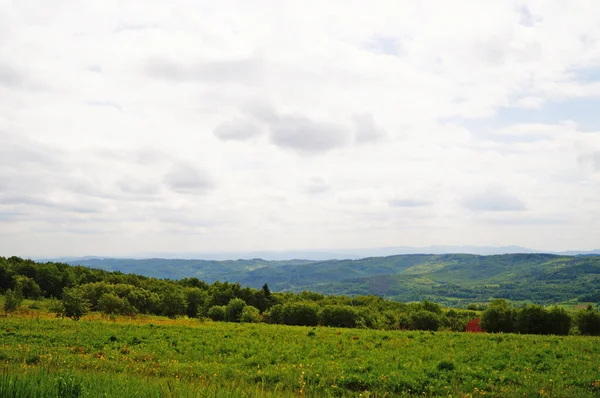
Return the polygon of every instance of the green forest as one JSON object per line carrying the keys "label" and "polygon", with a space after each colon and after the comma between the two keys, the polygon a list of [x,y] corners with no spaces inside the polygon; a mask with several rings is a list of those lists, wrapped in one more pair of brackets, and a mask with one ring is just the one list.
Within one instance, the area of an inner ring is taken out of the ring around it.
{"label": "green forest", "polygon": [[161,279],[58,263],[38,263],[16,257],[0,258],[0,287],[5,295],[4,308],[7,312],[16,311],[22,299],[48,299],[47,308],[58,315],[78,320],[90,311],[113,315],[134,316],[138,314],[159,315],[169,317],[207,318],[216,321],[280,324],[302,326],[322,326],[392,330],[436,330],[464,331],[468,321],[481,317],[481,327],[488,332],[509,332],[564,335],[571,333],[594,335],[600,334],[600,315],[591,305],[573,315],[560,306],[546,307],[539,304],[529,304],[517,307],[502,299],[494,299],[488,304],[471,304],[465,309],[444,308],[440,304],[425,300],[407,303],[389,300],[375,296],[339,296],[308,292],[272,292],[266,282],[260,289],[243,287],[238,283],[216,281],[209,284],[194,277],[177,280]]}
{"label": "green forest", "polygon": [[310,291],[331,295],[374,295],[402,302],[429,300],[448,306],[463,307],[475,302],[488,302],[492,298],[502,298],[513,301],[533,302],[540,304],[554,304],[573,300],[586,303],[600,303],[600,256],[572,256],[545,254],[515,254],[497,255],[447,254],[441,255],[411,254],[350,260],[310,261],[305,260],[269,261],[260,259],[217,261],[170,259],[83,259],[71,261],[71,264],[144,275],[159,278],[182,279],[188,277],[196,277],[206,282],[227,281],[259,289],[266,282],[273,291],[286,292]]}

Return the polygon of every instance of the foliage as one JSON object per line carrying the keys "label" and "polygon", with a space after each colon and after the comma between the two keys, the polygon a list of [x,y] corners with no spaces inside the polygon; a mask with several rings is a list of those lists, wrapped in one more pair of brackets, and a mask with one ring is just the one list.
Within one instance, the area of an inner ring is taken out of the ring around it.
{"label": "foliage", "polygon": [[20,291],[14,291],[9,288],[6,292],[4,304],[4,310],[6,313],[15,312],[21,304],[23,299]]}
{"label": "foliage", "polygon": [[227,315],[225,306],[213,306],[208,310],[207,315],[211,320],[216,321],[225,321]]}
{"label": "foliage", "polygon": [[240,316],[240,322],[249,323],[257,323],[261,321],[260,312],[258,308],[251,306],[246,305],[248,306],[244,306],[242,312]]}
{"label": "foliage", "polygon": [[89,303],[84,296],[83,291],[78,288],[65,288],[62,294],[62,305],[63,315],[70,318],[74,320],[78,320],[84,315],[89,312]]}
{"label": "foliage", "polygon": [[586,335],[591,335],[596,336],[600,335],[600,313],[596,312],[590,305],[586,310],[579,312],[576,319],[578,328],[581,334]]}
{"label": "foliage", "polygon": [[238,298],[230,300],[226,307],[226,320],[230,322],[239,322],[244,308],[247,304],[241,299]]}
{"label": "foliage", "polygon": [[487,309],[482,313],[481,322],[481,328],[486,331],[491,332],[513,332],[515,329],[515,321],[516,311],[504,300],[498,299],[491,302]]}

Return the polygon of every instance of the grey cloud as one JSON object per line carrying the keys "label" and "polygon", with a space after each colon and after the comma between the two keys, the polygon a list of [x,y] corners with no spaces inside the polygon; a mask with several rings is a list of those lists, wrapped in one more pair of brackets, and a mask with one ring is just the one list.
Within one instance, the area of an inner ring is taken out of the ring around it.
{"label": "grey cloud", "polygon": [[376,53],[397,56],[401,55],[405,52],[399,40],[393,37],[383,36],[373,36],[365,46],[368,51]]}
{"label": "grey cloud", "polygon": [[311,178],[310,182],[307,188],[307,192],[311,194],[318,194],[327,192],[331,190],[332,188],[330,184],[328,183],[322,178],[314,177],[316,178]]}
{"label": "grey cloud", "polygon": [[189,81],[195,81],[219,83],[231,82],[246,85],[254,85],[262,79],[264,66],[261,58],[257,56],[251,56],[245,58],[218,60],[204,60],[189,64],[183,64],[171,61],[166,59],[156,58],[148,60],[145,66],[146,72],[153,77],[182,82]]}
{"label": "grey cloud", "polygon": [[87,206],[80,204],[71,204],[52,201],[40,197],[23,195],[10,195],[6,196],[0,197],[0,204],[5,205],[16,205],[48,208],[58,210],[77,213],[96,213],[100,211],[100,209],[94,206]]}
{"label": "grey cloud", "polygon": [[187,164],[177,164],[165,175],[163,180],[166,185],[173,190],[180,193],[190,193],[206,191],[212,188],[213,184],[210,178],[203,172],[194,166]]}
{"label": "grey cloud", "polygon": [[101,66],[97,65],[91,65],[87,67],[86,66],[86,70],[90,71],[91,72],[97,73],[101,73],[103,69],[102,68]]}
{"label": "grey cloud", "polygon": [[249,120],[239,119],[238,119],[222,123],[214,129],[213,134],[218,138],[222,140],[232,140],[245,141],[254,138],[262,133],[261,129],[253,122]]}
{"label": "grey cloud", "polygon": [[384,130],[377,125],[372,115],[368,114],[363,115],[359,115],[355,116],[354,120],[356,131],[356,141],[359,143],[372,142],[377,141],[383,138],[386,134]]}
{"label": "grey cloud", "polygon": [[351,134],[350,130],[342,126],[317,122],[301,116],[283,116],[275,123],[270,126],[270,139],[272,143],[280,147],[297,151],[303,153],[321,153],[346,145]]}
{"label": "grey cloud", "polygon": [[21,86],[25,83],[25,75],[19,71],[6,64],[5,64],[0,61],[0,86],[4,86],[10,88],[15,88]]}
{"label": "grey cloud", "polygon": [[105,100],[87,100],[89,101],[85,101],[85,104],[92,106],[99,107],[106,107],[113,108],[121,112],[123,111],[123,110],[122,106],[117,103],[111,101]]}
{"label": "grey cloud", "polygon": [[484,191],[467,197],[463,199],[462,204],[465,208],[475,212],[513,211],[521,211],[526,210],[524,203],[518,198],[507,193],[503,189],[497,188],[492,189],[488,189]]}
{"label": "grey cloud", "polygon": [[147,196],[152,196],[157,195],[160,191],[158,185],[154,184],[144,181],[133,178],[124,179],[119,180],[116,184],[123,193],[129,194]]}
{"label": "grey cloud", "polygon": [[430,202],[414,199],[393,199],[389,201],[389,205],[392,207],[406,207],[410,208],[421,207],[430,205]]}
{"label": "grey cloud", "polygon": [[539,217],[525,217],[511,218],[504,217],[500,218],[489,219],[488,222],[492,224],[499,225],[555,225],[566,224],[567,222],[565,219],[548,217],[549,218]]}
{"label": "grey cloud", "polygon": [[119,21],[116,28],[114,30],[115,33],[119,33],[127,31],[136,31],[152,29],[157,29],[159,28],[158,24],[154,23],[147,24],[139,23],[138,24],[132,23],[128,23],[123,21]]}
{"label": "grey cloud", "polygon": [[264,123],[270,124],[274,123],[280,119],[278,112],[270,105],[267,103],[260,101],[253,101],[246,103],[243,107],[243,111],[257,120]]}

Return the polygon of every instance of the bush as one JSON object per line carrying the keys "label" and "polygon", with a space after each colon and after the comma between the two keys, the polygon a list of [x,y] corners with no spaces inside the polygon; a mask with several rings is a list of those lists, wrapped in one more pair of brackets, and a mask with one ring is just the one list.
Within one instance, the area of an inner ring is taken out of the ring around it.
{"label": "bush", "polygon": [[554,307],[548,312],[548,326],[547,333],[557,335],[568,335],[570,331],[572,322],[571,316],[567,312],[564,308]]}
{"label": "bush", "polygon": [[62,301],[63,307],[63,315],[73,319],[74,320],[78,320],[84,315],[89,312],[89,303],[84,297],[83,293],[80,289],[76,288],[65,288],[63,292],[63,297]]}
{"label": "bush", "polygon": [[579,312],[577,316],[577,323],[580,333],[584,335],[593,335],[595,336],[600,335],[600,315],[598,312],[594,311],[592,307],[588,306],[586,310]]}
{"label": "bush", "polygon": [[290,303],[283,305],[282,312],[282,323],[288,325],[311,326],[316,326],[319,320],[318,313],[318,309],[316,305],[308,302],[296,302],[294,303]]}
{"label": "bush", "polygon": [[226,307],[226,320],[229,322],[240,322],[240,318],[243,310],[246,305],[243,299],[237,298],[230,300]]}
{"label": "bush", "polygon": [[214,306],[208,309],[207,315],[211,320],[216,321],[225,321],[226,319],[226,307],[224,306]]}
{"label": "bush", "polygon": [[360,317],[358,311],[353,307],[345,305],[328,305],[323,308],[319,314],[319,318],[320,324],[324,326],[343,327],[347,327],[349,328],[356,327],[358,321]]}
{"label": "bush", "polygon": [[108,293],[101,296],[101,297],[98,301],[98,310],[106,314],[120,314],[125,315],[134,313],[133,309],[127,300],[123,299],[112,293]]}
{"label": "bush", "polygon": [[549,320],[548,313],[541,305],[526,305],[516,313],[516,331],[525,334],[547,334],[549,329],[550,324]]}
{"label": "bush", "polygon": [[284,320],[283,315],[283,305],[281,304],[277,304],[273,306],[265,313],[265,318],[266,322],[273,324],[283,324]]}
{"label": "bush", "polygon": [[440,325],[440,317],[438,314],[428,311],[424,310],[421,310],[410,313],[410,322],[412,329],[420,330],[424,330],[437,331]]}
{"label": "bush", "polygon": [[260,316],[260,312],[258,308],[251,306],[244,306],[240,318],[240,322],[249,323],[256,323],[260,322],[261,318]]}
{"label": "bush", "polygon": [[5,295],[4,310],[6,313],[15,312],[18,308],[22,302],[22,297],[19,291],[14,291],[8,288]]}
{"label": "bush", "polygon": [[498,299],[493,301],[482,314],[481,321],[481,328],[488,332],[513,332],[515,329],[515,310],[504,300]]}

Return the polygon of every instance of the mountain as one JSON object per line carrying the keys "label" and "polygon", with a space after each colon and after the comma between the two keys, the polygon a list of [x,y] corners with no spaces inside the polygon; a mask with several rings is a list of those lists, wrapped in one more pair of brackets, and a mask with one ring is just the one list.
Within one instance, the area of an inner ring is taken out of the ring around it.
{"label": "mountain", "polygon": [[600,301],[600,256],[572,256],[538,253],[521,253],[483,256],[471,254],[412,254],[356,259],[319,261],[301,260],[276,261],[259,259],[217,261],[213,260],[151,259],[104,259],[96,258],[67,261],[71,264],[138,274],[160,278],[173,278],[196,277],[211,283],[218,280],[239,283],[244,286],[259,288],[266,282],[273,291],[313,291],[327,294],[364,295],[372,294],[400,301],[413,301],[425,299],[453,305],[469,302],[487,301],[493,297],[549,303],[575,299],[583,301]]}

